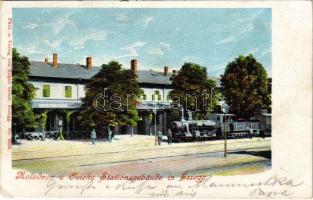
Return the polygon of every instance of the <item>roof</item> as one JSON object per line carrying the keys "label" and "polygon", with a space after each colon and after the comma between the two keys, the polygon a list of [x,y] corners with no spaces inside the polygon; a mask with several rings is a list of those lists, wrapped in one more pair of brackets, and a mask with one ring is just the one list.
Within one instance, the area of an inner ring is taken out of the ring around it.
{"label": "roof", "polygon": [[172,73],[165,75],[161,72],[158,72],[150,70],[138,70],[137,74],[138,76],[138,82],[141,83],[163,84],[170,85],[171,83],[170,78],[172,75]]}
{"label": "roof", "polygon": [[95,74],[97,74],[100,69],[100,67],[92,67],[91,69],[87,69],[84,65],[76,64],[69,64],[59,63],[59,67],[54,69],[51,65],[44,62],[34,61],[30,61],[31,66],[30,67],[30,72],[31,76],[40,77],[60,78],[75,79],[83,79],[87,80],[92,78]]}
{"label": "roof", "polygon": [[[89,80],[100,71],[100,67],[93,66],[91,69],[87,69],[84,65],[78,64],[69,64],[59,63],[59,68],[53,68],[51,65],[44,62],[36,61],[30,61],[31,66],[30,67],[30,77],[52,78],[75,79]],[[163,72],[159,72],[150,70],[138,70],[138,82],[146,84],[156,84],[171,85],[170,77],[172,76],[172,73],[168,73],[167,75],[164,75]],[[218,88],[220,84],[219,78],[214,77],[208,77],[211,79],[216,81]]]}

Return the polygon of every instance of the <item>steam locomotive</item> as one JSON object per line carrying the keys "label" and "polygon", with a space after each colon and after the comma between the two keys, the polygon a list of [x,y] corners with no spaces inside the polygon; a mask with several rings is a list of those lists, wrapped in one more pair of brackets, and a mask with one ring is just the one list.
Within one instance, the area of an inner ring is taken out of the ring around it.
{"label": "steam locomotive", "polygon": [[271,114],[263,114],[258,117],[256,117],[252,120],[248,121],[236,120],[235,115],[231,114],[210,114],[207,120],[193,120],[190,112],[188,112],[188,120],[184,119],[183,115],[181,121],[175,121],[171,123],[172,136],[174,141],[189,140],[195,140],[218,139],[222,139],[226,136],[228,138],[232,139],[236,138],[253,137],[263,137],[271,135]]}

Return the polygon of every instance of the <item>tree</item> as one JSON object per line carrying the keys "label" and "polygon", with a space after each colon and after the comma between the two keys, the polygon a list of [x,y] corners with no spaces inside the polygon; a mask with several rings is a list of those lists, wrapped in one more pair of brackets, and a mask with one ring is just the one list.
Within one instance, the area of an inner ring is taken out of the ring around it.
{"label": "tree", "polygon": [[43,132],[46,130],[46,124],[48,116],[48,111],[46,110],[44,110],[40,112],[38,121],[39,121],[40,128],[41,128]]}
{"label": "tree", "polygon": [[69,133],[70,121],[71,115],[72,115],[74,111],[66,110],[64,110],[66,122],[67,122],[67,125],[66,138],[69,139]]}
{"label": "tree", "polygon": [[45,140],[46,123],[47,122],[48,114],[48,110],[42,110],[38,112],[40,113],[36,115],[38,116],[36,117],[40,127],[43,133],[43,138],[41,139]]}
{"label": "tree", "polygon": [[13,65],[12,74],[12,112],[13,114],[12,119],[12,123],[15,124],[15,128],[19,130],[23,130],[24,131],[26,127],[33,127],[37,125],[37,117],[34,113],[32,107],[32,100],[35,94],[35,88],[32,84],[28,82],[30,73],[30,64],[28,58],[19,54],[15,48],[13,48],[13,56],[12,61]]}
{"label": "tree", "polygon": [[201,119],[205,118],[208,113],[217,105],[218,99],[218,91],[216,88],[215,81],[208,78],[206,67],[201,66],[197,64],[191,63],[185,63],[182,67],[178,72],[177,75],[173,75],[171,78],[172,82],[172,87],[173,89],[170,94],[172,101],[171,120],[178,120],[179,118],[181,108],[184,108],[185,111],[190,111],[194,112],[194,119]]}
{"label": "tree", "polygon": [[92,78],[90,82],[86,84],[86,93],[83,103],[81,115],[81,120],[88,128],[93,126],[100,129],[109,126],[122,126],[124,125],[135,126],[140,119],[136,108],[139,102],[138,100],[142,93],[139,87],[136,74],[131,70],[122,69],[122,67],[118,62],[112,61],[110,63],[102,65],[100,71]]}
{"label": "tree", "polygon": [[251,54],[245,57],[241,55],[233,61],[229,63],[226,67],[224,74],[221,79],[222,88],[224,97],[226,102],[230,107],[230,111],[240,117],[247,119],[259,113],[263,109],[268,109],[271,104],[271,97],[267,74],[261,63],[259,63]]}

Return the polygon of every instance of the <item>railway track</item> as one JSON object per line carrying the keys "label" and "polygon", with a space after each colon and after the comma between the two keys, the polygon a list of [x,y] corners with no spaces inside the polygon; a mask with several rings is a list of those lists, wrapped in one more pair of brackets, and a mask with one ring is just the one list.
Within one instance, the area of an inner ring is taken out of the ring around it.
{"label": "railway track", "polygon": [[[39,153],[34,151],[29,151],[13,152],[13,156],[12,161],[21,161],[34,160],[47,159],[51,159],[77,157],[85,156],[100,155],[106,155],[124,153],[131,152],[133,153],[145,151],[154,151],[156,150],[155,146],[153,147],[152,148],[150,144],[147,149],[145,146],[144,148],[132,149],[131,149],[116,151],[95,152],[91,153],[83,153],[66,155],[62,155],[66,149],[59,149],[55,151],[40,151],[40,153],[43,153],[47,154],[52,153],[57,155],[53,156],[44,156],[32,157],[34,153]],[[206,142],[197,143],[193,145],[188,144],[187,146],[180,146],[173,144],[174,145],[161,146],[156,147],[161,150],[166,150],[177,149],[175,150],[190,148],[194,148],[208,146],[208,145],[211,147],[221,145],[222,141],[221,142],[215,143],[210,143],[210,144]],[[255,143],[258,141],[241,141],[238,139],[234,139],[236,140],[231,140],[227,142],[233,142],[239,144]],[[20,154],[24,156],[22,157],[27,157],[27,154],[30,155],[30,158],[14,158],[14,155],[18,155]],[[56,154],[60,153],[60,155]]]}
{"label": "railway track", "polygon": [[[223,141],[219,142],[214,141],[212,142],[207,142],[191,144],[178,144],[159,146],[150,145],[136,146],[137,144],[119,146],[115,144],[111,146],[104,143],[96,147],[100,151],[93,151],[96,146],[86,145],[87,151],[78,148],[73,150],[70,145],[68,148],[70,152],[63,150],[64,146],[56,146],[57,151],[47,150],[39,154],[30,152],[23,156],[22,150],[16,158],[13,153],[12,167],[16,169],[23,169],[34,172],[44,172],[54,174],[67,174],[73,170],[82,172],[91,171],[100,171],[105,168],[109,168],[113,169],[123,167],[127,171],[126,166],[139,166],[144,165],[155,164],[159,165],[146,168],[155,169],[162,167],[163,163],[170,163],[163,165],[169,166],[173,162],[183,162],[188,165],[190,159],[202,160],[223,158],[222,153],[224,149]],[[270,140],[231,140],[228,145],[228,153],[231,154],[229,158],[235,155],[236,159],[241,159],[240,155],[237,153],[242,151],[246,152],[251,151],[270,151]],[[250,156],[249,161],[255,161],[255,156]],[[55,154],[48,155],[51,151]],[[212,161],[207,161],[203,163],[209,163]],[[257,159],[265,159],[260,157]]]}
{"label": "railway track", "polygon": [[[223,153],[225,151],[215,151],[211,152],[196,153],[190,154],[183,154],[167,156],[154,157],[145,159],[135,160],[125,160],[117,162],[109,162],[92,164],[88,164],[76,166],[71,166],[74,167],[92,166],[101,165],[110,165],[114,164],[115,165],[123,163],[123,164],[127,163],[138,162],[147,162],[156,160],[169,159],[174,159],[183,157],[194,156],[202,156],[207,155],[208,157],[211,155],[219,153]],[[228,155],[229,154],[240,151],[262,151],[262,150],[266,151],[270,151],[270,148],[267,146],[263,146],[265,147],[255,148],[245,148],[233,150],[228,151]]]}

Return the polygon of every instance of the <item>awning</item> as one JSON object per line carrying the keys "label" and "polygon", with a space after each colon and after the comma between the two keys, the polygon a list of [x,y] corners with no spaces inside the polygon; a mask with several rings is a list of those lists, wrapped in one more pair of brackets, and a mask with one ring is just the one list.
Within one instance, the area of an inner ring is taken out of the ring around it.
{"label": "awning", "polygon": [[[32,103],[33,108],[50,108],[69,109],[77,109],[81,107],[82,106],[82,102],[79,100],[68,100],[48,99],[34,99]],[[137,109],[142,110],[164,110],[172,108],[170,102],[158,101],[155,102],[151,101],[143,101],[145,102],[141,102],[137,107]]]}
{"label": "awning", "polygon": [[171,106],[170,102],[158,101],[144,101],[140,103],[137,107],[137,109],[142,110],[166,110],[171,108]]}
{"label": "awning", "polygon": [[37,100],[33,100],[32,104],[33,108],[52,108],[69,109],[76,109],[81,107],[82,103],[80,100],[62,100],[54,99],[48,100],[48,99],[43,100],[35,99]]}

